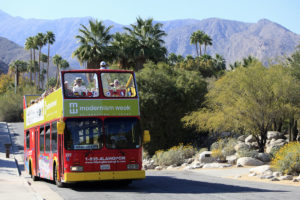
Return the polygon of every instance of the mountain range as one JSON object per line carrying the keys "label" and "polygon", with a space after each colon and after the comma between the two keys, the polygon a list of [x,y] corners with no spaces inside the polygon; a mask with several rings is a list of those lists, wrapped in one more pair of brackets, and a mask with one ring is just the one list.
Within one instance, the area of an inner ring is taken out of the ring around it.
{"label": "mountain range", "polygon": [[[195,46],[190,44],[190,36],[194,31],[201,30],[210,36],[213,41],[213,45],[208,47],[207,51],[209,55],[220,54],[225,58],[227,65],[250,55],[251,55],[264,62],[278,57],[291,54],[300,42],[300,35],[294,33],[282,26],[276,23],[266,19],[259,20],[257,23],[248,23],[236,21],[214,18],[209,18],[201,20],[188,19],[165,21],[157,21],[163,24],[163,29],[168,35],[164,38],[165,45],[169,53],[179,54],[184,56],[189,55],[196,56]],[[26,19],[19,17],[14,17],[0,10],[0,36],[12,41],[23,47],[26,40],[29,36],[33,36],[40,32],[52,31],[57,39],[51,48],[51,55],[58,54],[69,61],[73,68],[79,68],[79,63],[71,55],[78,45],[76,41],[75,36],[79,34],[78,30],[81,24],[87,25],[91,17],[77,18],[65,18],[53,20],[33,19]],[[0,62],[8,63],[7,57],[11,58],[18,57],[16,52],[5,51],[4,43],[3,45],[0,39]],[[102,21],[106,26],[113,25],[110,33],[120,32],[124,31],[123,27],[125,26],[109,20],[97,19]],[[5,54],[16,54],[9,56]],[[46,46],[43,51],[46,53]]]}

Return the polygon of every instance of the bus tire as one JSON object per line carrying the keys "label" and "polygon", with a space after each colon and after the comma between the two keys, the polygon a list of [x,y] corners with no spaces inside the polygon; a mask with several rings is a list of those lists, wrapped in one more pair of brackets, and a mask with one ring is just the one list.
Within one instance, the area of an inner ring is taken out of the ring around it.
{"label": "bus tire", "polygon": [[53,177],[54,181],[58,188],[59,187],[64,187],[64,184],[59,180],[58,175],[58,171],[56,165],[57,164],[54,164],[53,169]]}
{"label": "bus tire", "polygon": [[29,172],[31,177],[33,181],[38,181],[38,177],[33,175],[32,170],[33,172],[31,163],[30,161],[29,169],[30,171]]}

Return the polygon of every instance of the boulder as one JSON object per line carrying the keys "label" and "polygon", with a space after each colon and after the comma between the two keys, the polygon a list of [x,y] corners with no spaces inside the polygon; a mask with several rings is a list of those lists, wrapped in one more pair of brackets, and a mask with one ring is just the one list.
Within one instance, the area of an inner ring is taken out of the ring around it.
{"label": "boulder", "polygon": [[237,140],[241,142],[245,142],[246,136],[244,135],[239,136],[237,139]]}
{"label": "boulder", "polygon": [[249,157],[241,157],[243,158],[239,158],[237,161],[237,166],[241,165],[244,166],[260,166],[264,164],[263,162],[257,159]]}
{"label": "boulder", "polygon": [[226,161],[230,164],[236,164],[237,158],[237,156],[236,155],[232,155],[230,156],[226,156]]}
{"label": "boulder", "polygon": [[212,155],[212,152],[210,151],[205,151],[203,152],[199,155],[199,156],[198,160],[202,163],[211,163],[216,161],[216,158],[214,158],[210,155]]}
{"label": "boulder", "polygon": [[[270,171],[271,168],[270,165],[263,165],[261,166],[256,167],[249,169],[250,174],[251,173],[260,174],[265,174],[265,172]],[[273,173],[272,174],[273,176]]]}
{"label": "boulder", "polygon": [[270,162],[271,158],[270,158],[269,154],[265,153],[258,153],[257,158],[257,159],[262,160],[260,161],[267,163],[265,162]]}
{"label": "boulder", "polygon": [[220,168],[231,167],[232,165],[231,164],[223,163],[207,163],[209,164],[204,164],[202,168]]}
{"label": "boulder", "polygon": [[252,142],[256,142],[256,140],[253,135],[248,135],[250,136],[246,137],[245,142],[247,144],[251,144]]}
{"label": "boulder", "polygon": [[273,176],[275,177],[279,177],[283,175],[282,174],[281,172],[273,172]]}
{"label": "boulder", "polygon": [[159,166],[155,167],[155,170],[162,170],[164,168],[162,166]]}
{"label": "boulder", "polygon": [[268,140],[275,139],[276,140],[282,138],[284,134],[277,131],[268,131],[267,134],[267,138]]}
{"label": "boulder", "polygon": [[193,162],[194,162],[194,158],[189,158],[185,160],[185,163],[190,164]]}
{"label": "boulder", "polygon": [[237,151],[242,148],[248,148],[246,149],[250,148],[249,145],[248,145],[244,143],[239,143],[234,146],[235,151]]}
{"label": "boulder", "polygon": [[284,176],[280,176],[279,179],[282,180],[293,180],[293,176],[291,175],[286,175]]}

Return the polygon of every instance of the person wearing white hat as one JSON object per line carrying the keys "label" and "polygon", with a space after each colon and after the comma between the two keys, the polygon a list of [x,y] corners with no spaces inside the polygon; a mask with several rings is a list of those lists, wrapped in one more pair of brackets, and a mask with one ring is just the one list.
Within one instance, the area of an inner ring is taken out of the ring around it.
{"label": "person wearing white hat", "polygon": [[105,61],[101,61],[100,64],[100,69],[108,69],[108,67]]}
{"label": "person wearing white hat", "polygon": [[87,95],[87,91],[86,87],[82,85],[82,78],[80,77],[76,77],[75,81],[76,83],[77,84],[73,87],[73,91],[74,95],[83,96]]}

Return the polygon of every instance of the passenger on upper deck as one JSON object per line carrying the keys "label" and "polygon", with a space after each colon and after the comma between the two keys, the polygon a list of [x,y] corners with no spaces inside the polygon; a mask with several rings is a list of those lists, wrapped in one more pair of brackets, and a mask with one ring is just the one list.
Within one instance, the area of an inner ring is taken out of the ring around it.
{"label": "passenger on upper deck", "polygon": [[80,96],[84,96],[87,95],[87,91],[86,87],[82,85],[82,78],[80,77],[76,77],[75,82],[77,84],[73,87],[73,91],[74,95]]}
{"label": "passenger on upper deck", "polygon": [[105,61],[101,61],[100,64],[100,69],[108,69],[108,67]]}
{"label": "passenger on upper deck", "polygon": [[65,81],[64,84],[64,92],[66,96],[73,96],[73,92],[68,88],[68,81]]}

